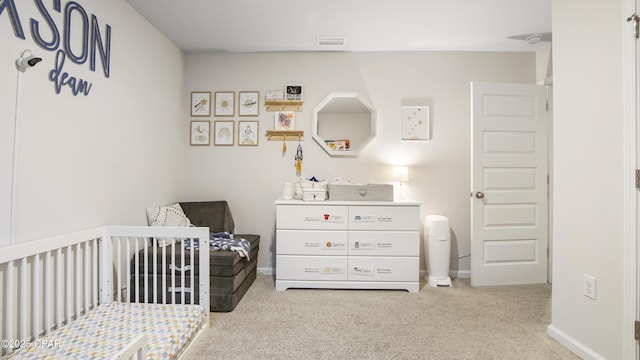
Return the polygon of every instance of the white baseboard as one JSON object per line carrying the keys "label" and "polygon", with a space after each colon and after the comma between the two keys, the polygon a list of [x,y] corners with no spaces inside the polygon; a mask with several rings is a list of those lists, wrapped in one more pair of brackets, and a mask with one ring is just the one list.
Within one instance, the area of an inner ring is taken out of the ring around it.
{"label": "white baseboard", "polygon": [[[469,279],[470,277],[470,270],[449,270],[449,275],[451,279]],[[427,276],[427,274],[426,270],[420,270],[420,271],[419,275],[421,279]]]}
{"label": "white baseboard", "polygon": [[590,359],[595,360],[606,360],[606,358],[600,355],[596,352],[591,349],[565,333],[553,325],[549,325],[547,328],[548,335],[570,350],[583,359],[588,360]]}
{"label": "white baseboard", "polygon": [[273,276],[275,275],[275,269],[273,268],[269,268],[259,267],[256,269],[257,275],[258,277]]}

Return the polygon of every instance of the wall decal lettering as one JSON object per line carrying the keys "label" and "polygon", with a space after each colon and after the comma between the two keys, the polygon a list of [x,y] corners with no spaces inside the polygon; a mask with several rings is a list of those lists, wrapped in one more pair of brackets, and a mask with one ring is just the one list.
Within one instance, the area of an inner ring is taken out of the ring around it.
{"label": "wall decal lettering", "polygon": [[[42,49],[56,53],[54,68],[48,73],[49,80],[53,82],[55,91],[59,94],[64,86],[68,86],[75,97],[79,94],[88,95],[92,87],[92,83],[74,76],[63,70],[66,60],[78,65],[82,65],[88,61],[90,70],[95,72],[97,59],[101,61],[103,73],[107,79],[110,75],[111,25],[106,24],[104,28],[104,37],[97,17],[93,14],[89,15],[83,7],[77,1],[69,1],[63,8],[60,0],[51,0],[52,7],[48,9],[43,0],[32,0],[43,19],[30,18],[30,29],[32,40]],[[14,0],[0,0],[0,22],[5,14],[16,37],[26,39],[25,33]],[[63,18],[58,25],[52,16],[52,10],[60,14]],[[58,26],[62,24],[62,34]]]}

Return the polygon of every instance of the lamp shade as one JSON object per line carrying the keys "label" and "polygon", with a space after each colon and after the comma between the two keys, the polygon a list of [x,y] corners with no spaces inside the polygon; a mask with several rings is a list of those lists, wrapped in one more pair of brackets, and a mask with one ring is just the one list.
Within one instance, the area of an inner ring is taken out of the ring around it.
{"label": "lamp shade", "polygon": [[409,180],[408,167],[404,166],[397,166],[393,168],[393,179],[391,180],[398,182],[408,182]]}

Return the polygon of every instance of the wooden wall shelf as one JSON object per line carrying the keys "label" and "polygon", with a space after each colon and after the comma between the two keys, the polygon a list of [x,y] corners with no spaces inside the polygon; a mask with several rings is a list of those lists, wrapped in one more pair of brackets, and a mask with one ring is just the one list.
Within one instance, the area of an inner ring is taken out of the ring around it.
{"label": "wooden wall shelf", "polygon": [[298,130],[267,130],[266,133],[267,140],[273,140],[284,141],[288,140],[292,141],[299,140],[303,140],[304,135],[304,131]]}
{"label": "wooden wall shelf", "polygon": [[302,107],[303,101],[295,100],[265,100],[266,110],[269,111],[294,111],[298,112],[302,111]]}

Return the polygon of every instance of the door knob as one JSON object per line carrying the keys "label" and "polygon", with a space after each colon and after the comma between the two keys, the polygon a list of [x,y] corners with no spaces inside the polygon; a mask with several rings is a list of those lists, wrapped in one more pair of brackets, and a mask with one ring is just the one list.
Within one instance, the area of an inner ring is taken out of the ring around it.
{"label": "door knob", "polygon": [[482,192],[476,192],[475,197],[479,199],[481,199],[485,197],[485,194]]}

